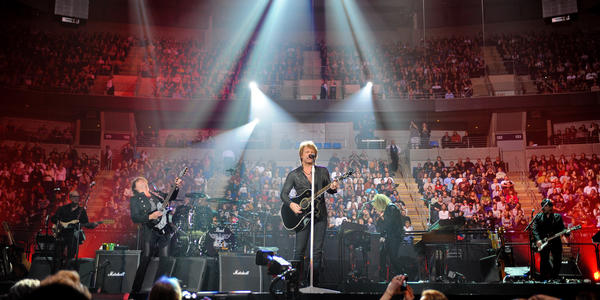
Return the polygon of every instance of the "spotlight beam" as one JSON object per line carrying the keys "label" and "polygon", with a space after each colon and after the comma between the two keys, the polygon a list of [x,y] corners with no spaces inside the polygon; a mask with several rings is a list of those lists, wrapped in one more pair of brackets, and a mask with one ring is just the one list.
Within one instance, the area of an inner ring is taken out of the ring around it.
{"label": "spotlight beam", "polygon": [[366,60],[363,53],[358,41],[354,27],[350,17],[349,14],[345,1],[342,1],[342,5],[345,17],[350,30],[354,46],[358,54],[360,62],[361,68],[361,73],[362,71],[364,77],[368,79],[370,79],[370,73],[369,68],[362,68],[363,65]]}

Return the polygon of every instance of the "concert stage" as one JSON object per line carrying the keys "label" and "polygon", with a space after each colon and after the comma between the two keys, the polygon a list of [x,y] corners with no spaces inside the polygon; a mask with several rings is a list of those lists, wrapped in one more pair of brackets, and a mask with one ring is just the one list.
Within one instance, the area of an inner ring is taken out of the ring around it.
{"label": "concert stage", "polygon": [[[480,299],[484,297],[488,299],[504,299],[527,298],[537,294],[550,295],[562,299],[574,299],[579,293],[586,293],[600,296],[600,285],[589,283],[543,283],[539,282],[517,283],[442,283],[408,282],[413,289],[417,299],[423,290],[432,289],[442,291],[450,299]],[[355,284],[352,289],[336,294],[300,294],[297,299],[310,299],[345,300],[349,299],[374,300],[379,299],[387,285],[382,283],[376,283],[362,286],[364,291],[358,291],[359,286]],[[199,292],[196,298],[208,297],[212,299],[235,300],[273,300],[273,296],[268,293],[233,293]],[[110,300],[123,299],[124,294],[93,294],[93,300]],[[147,299],[147,294],[140,294],[133,299]],[[283,299],[283,295],[279,293],[278,298]],[[581,299],[591,299],[585,297]]]}

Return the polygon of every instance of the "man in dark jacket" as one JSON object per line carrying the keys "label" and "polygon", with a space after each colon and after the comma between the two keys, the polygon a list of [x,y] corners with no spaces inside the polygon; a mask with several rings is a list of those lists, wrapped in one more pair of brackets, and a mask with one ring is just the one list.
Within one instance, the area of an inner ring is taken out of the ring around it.
{"label": "man in dark jacket", "polygon": [[[553,212],[553,202],[549,199],[544,199],[541,203],[542,211],[535,216],[532,225],[532,234],[537,247],[541,246],[543,242],[543,239],[551,236],[564,230],[565,228],[561,215]],[[563,237],[552,240],[548,244],[540,253],[540,271],[542,279],[556,279],[558,277],[562,263],[562,244],[561,239],[567,239]],[[552,254],[552,265],[550,261],[550,254]]]}
{"label": "man in dark jacket", "polygon": [[[163,213],[160,209],[165,201],[166,194],[150,191],[147,179],[139,177],[133,180],[132,185],[133,196],[130,199],[130,208],[131,218],[133,222],[140,225],[140,229],[142,241],[142,255],[132,287],[132,293],[138,293],[141,288],[148,265],[152,256],[157,255],[162,258],[168,256],[168,246],[172,237],[174,230],[170,230],[170,224],[165,225],[164,230],[160,230],[156,226],[158,221],[162,219]],[[182,180],[176,177],[174,190],[169,201],[176,198]]]}
{"label": "man in dark jacket", "polygon": [[[329,171],[324,167],[314,165],[317,156],[317,149],[315,145],[311,140],[300,144],[299,150],[300,160],[302,165],[289,173],[285,181],[280,195],[283,205],[287,205],[297,216],[303,212],[300,205],[290,200],[290,192],[293,188],[298,196],[302,195],[307,191],[310,198],[311,181],[313,177],[312,171],[314,166],[314,185],[315,193],[331,183],[327,192],[333,194],[337,192],[338,185],[337,181],[331,182]],[[321,264],[323,246],[327,224],[327,215],[326,204],[324,200],[324,196],[320,195],[315,201],[314,247],[314,282],[318,284],[319,278],[319,271]],[[309,244],[310,232],[310,222],[308,222],[304,228],[296,233],[296,239],[294,251],[294,260],[304,261],[304,256]],[[310,214],[308,214],[308,220],[310,220]],[[318,217],[316,212],[319,212]]]}

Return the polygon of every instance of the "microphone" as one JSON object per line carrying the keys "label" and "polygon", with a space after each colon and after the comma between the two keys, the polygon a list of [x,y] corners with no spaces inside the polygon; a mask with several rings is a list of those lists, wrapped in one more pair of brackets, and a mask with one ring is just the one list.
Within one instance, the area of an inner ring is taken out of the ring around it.
{"label": "microphone", "polygon": [[316,155],[314,154],[309,154],[309,158],[313,159],[313,161],[316,157]]}
{"label": "microphone", "polygon": [[96,182],[94,181],[93,180],[90,184],[90,188],[91,187],[95,186]]}

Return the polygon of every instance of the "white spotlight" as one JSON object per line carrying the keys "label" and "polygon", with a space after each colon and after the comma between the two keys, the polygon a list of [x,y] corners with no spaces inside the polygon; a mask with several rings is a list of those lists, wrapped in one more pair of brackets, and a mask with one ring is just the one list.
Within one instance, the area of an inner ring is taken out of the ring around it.
{"label": "white spotlight", "polygon": [[257,124],[261,121],[260,120],[259,118],[255,118],[252,122],[256,124]]}
{"label": "white spotlight", "polygon": [[367,81],[366,87],[370,88],[374,85],[373,84],[370,80],[368,83]]}
{"label": "white spotlight", "polygon": [[249,88],[252,89],[256,89],[258,87],[256,82],[255,81],[251,81],[249,84]]}

